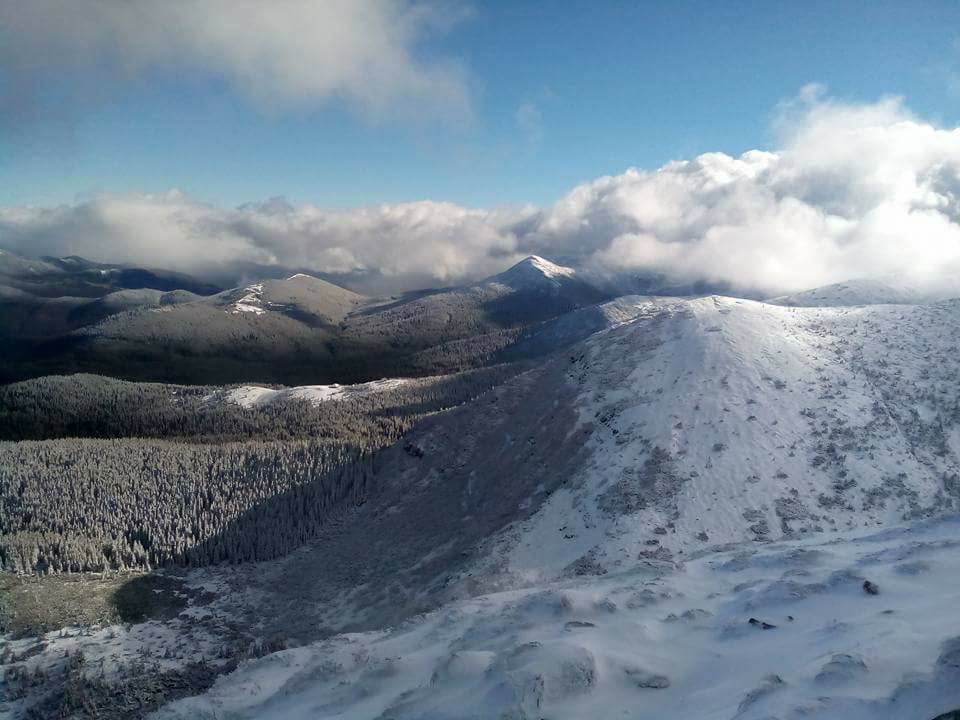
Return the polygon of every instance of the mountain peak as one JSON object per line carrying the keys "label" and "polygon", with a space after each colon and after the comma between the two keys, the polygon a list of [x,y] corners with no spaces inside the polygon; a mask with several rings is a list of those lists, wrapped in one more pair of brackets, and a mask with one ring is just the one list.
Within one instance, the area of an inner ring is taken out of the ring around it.
{"label": "mountain peak", "polygon": [[556,286],[564,279],[570,279],[576,276],[576,271],[572,268],[558,265],[537,255],[530,255],[500,274],[488,278],[488,282],[494,282],[516,288],[523,287],[540,286],[547,284]]}
{"label": "mountain peak", "polygon": [[572,268],[564,266],[558,265],[542,257],[535,255],[530,255],[518,263],[514,268],[527,267],[540,273],[548,278],[563,277],[573,277],[577,272]]}

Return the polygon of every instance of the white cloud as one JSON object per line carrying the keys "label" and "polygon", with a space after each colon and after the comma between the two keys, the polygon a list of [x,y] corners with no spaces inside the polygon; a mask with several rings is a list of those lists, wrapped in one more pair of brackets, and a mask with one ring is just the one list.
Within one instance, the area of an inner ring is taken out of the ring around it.
{"label": "white cloud", "polygon": [[550,208],[469,209],[449,203],[429,201],[338,211],[272,201],[228,211],[204,205],[180,194],[103,196],[85,203],[53,209],[0,208],[0,244],[32,253],[71,254],[208,272],[245,263],[277,264],[376,277],[390,290],[459,282],[486,276],[531,252],[579,262],[603,271],[660,272],[680,281],[704,281],[728,284],[744,292],[774,295],[859,277],[904,273],[924,282],[948,272],[960,279],[960,129],[941,129],[912,115],[897,98],[886,98],[871,104],[848,104],[829,99],[822,91],[806,90],[796,100],[781,107],[776,126],[782,137],[777,152],[750,151],[737,158],[716,152],[649,171],[633,170],[580,185]]}
{"label": "white cloud", "polygon": [[453,204],[427,201],[332,212],[308,205],[295,208],[278,199],[229,211],[200,203],[176,191],[153,195],[103,195],[76,205],[54,208],[0,207],[0,244],[29,255],[79,255],[92,259],[169,268],[193,273],[222,276],[251,264],[309,268],[328,273],[372,277],[371,281],[388,290],[451,283],[501,270],[505,263],[517,259],[515,226],[536,215],[536,209],[492,211],[467,209]]}
{"label": "white cloud", "polygon": [[[5,114],[37,113],[37,103],[52,95],[57,103],[107,94],[127,84],[150,81],[156,71],[178,73],[178,79],[221,77],[266,109],[315,104],[337,97],[346,99],[373,117],[421,107],[461,115],[469,111],[469,99],[462,69],[450,59],[420,57],[423,40],[445,30],[465,13],[457,5],[405,0],[162,0],[71,0],[32,0],[0,4],[0,91]],[[46,109],[63,112],[59,104]]]}

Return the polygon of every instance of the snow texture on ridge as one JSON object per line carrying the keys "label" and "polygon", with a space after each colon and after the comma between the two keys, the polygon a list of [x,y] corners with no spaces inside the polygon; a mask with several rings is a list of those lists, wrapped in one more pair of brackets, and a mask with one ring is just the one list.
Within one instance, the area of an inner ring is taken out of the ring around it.
{"label": "snow texture on ridge", "polygon": [[953,338],[960,337],[960,314],[957,302],[927,307],[875,307],[855,309],[794,309],[729,298],[709,297],[690,301],[660,300],[648,302],[636,319],[594,336],[580,352],[571,352],[568,378],[582,426],[591,428],[585,465],[528,521],[514,525],[497,540],[494,565],[523,582],[536,582],[573,572],[612,571],[643,562],[667,562],[712,545],[886,525],[956,509],[960,482],[960,416],[955,391],[960,365]]}
{"label": "snow texture on ridge", "polygon": [[293,400],[305,400],[315,405],[327,401],[358,397],[397,388],[410,381],[403,378],[384,379],[359,384],[347,385],[338,384],[301,386],[279,389],[273,389],[257,386],[243,386],[221,393],[215,393],[210,400],[218,397],[246,408],[278,402]]}

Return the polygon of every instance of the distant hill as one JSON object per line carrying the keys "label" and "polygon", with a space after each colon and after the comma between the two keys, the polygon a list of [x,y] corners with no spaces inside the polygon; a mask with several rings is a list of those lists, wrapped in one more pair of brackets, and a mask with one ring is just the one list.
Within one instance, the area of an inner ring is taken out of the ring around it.
{"label": "distant hill", "polygon": [[[551,341],[525,344],[526,350],[508,348],[555,319],[610,299],[610,293],[580,278],[576,271],[532,255],[501,274],[469,286],[414,293],[392,298],[369,298],[303,272],[284,279],[267,279],[200,298],[186,289],[164,292],[148,288],[115,291],[91,300],[72,298],[39,298],[13,286],[9,292],[6,334],[20,337],[12,359],[0,365],[0,378],[14,380],[41,375],[83,371],[143,380],[187,383],[264,382],[299,384],[366,381],[388,376],[445,373],[501,361],[542,354],[583,337],[558,335]],[[41,327],[25,319],[40,305],[51,318]],[[89,263],[67,259],[59,263],[40,261],[46,267],[88,268]],[[20,266],[20,275],[31,271]]]}
{"label": "distant hill", "polygon": [[862,278],[820,287],[790,295],[780,296],[766,301],[772,304],[801,307],[832,307],[886,304],[921,304],[935,302],[960,296],[960,287],[933,287],[901,278],[888,276],[883,278]]}
{"label": "distant hill", "polygon": [[91,298],[99,297],[121,289],[152,289],[164,291],[184,290],[200,295],[209,295],[219,292],[221,288],[184,274],[163,270],[155,270],[117,264],[98,263],[76,256],[62,258],[44,257],[38,260],[21,257],[8,251],[0,250],[0,285],[16,288],[35,296],[53,298],[68,296]]}

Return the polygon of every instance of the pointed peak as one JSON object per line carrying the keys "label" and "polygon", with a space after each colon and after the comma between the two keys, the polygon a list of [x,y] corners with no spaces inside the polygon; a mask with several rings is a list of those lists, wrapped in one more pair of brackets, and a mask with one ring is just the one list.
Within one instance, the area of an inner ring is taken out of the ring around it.
{"label": "pointed peak", "polygon": [[538,255],[530,255],[518,263],[514,267],[528,266],[537,270],[547,277],[571,277],[577,273],[573,268],[562,266],[554,263]]}
{"label": "pointed peak", "polygon": [[488,279],[489,282],[496,282],[516,288],[523,286],[540,286],[546,282],[555,286],[562,280],[573,278],[576,274],[575,269],[555,264],[539,256],[531,255],[518,262],[505,271]]}

